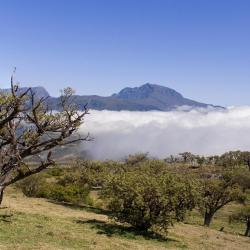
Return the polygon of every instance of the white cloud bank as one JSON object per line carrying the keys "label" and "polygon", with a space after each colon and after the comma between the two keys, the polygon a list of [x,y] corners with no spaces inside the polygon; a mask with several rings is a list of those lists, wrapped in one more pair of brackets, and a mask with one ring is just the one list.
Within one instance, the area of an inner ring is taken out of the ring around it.
{"label": "white cloud bank", "polygon": [[88,150],[93,158],[98,159],[120,159],[130,154],[141,152],[147,152],[152,156],[163,158],[171,154],[177,154],[181,152],[188,151],[197,154],[207,155],[216,154],[220,154],[230,150],[250,150],[250,107],[232,107],[225,110],[209,110],[199,109],[188,111],[180,111],[164,112],[152,111],[148,112],[112,111],[96,111],[92,110],[90,115],[86,116],[85,123],[81,129],[81,132],[90,132],[91,136],[94,137],[94,141],[89,143],[84,143],[84,148]]}

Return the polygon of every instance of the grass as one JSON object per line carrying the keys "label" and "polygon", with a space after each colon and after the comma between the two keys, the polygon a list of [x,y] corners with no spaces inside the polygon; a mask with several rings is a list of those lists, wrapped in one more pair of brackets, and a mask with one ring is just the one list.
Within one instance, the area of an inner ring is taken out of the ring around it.
{"label": "grass", "polygon": [[[149,249],[198,249],[241,249],[239,250],[249,249],[250,245],[250,240],[249,238],[238,235],[244,231],[242,226],[235,224],[230,225],[225,222],[228,213],[238,205],[233,204],[217,215],[210,228],[205,228],[201,225],[201,219],[198,214],[191,214],[186,224],[180,223],[171,228],[167,237],[155,234],[139,232],[128,226],[118,224],[108,220],[106,211],[94,207],[78,206],[73,206],[69,204],[63,204],[53,203],[45,199],[31,198],[24,197],[21,193],[13,188],[8,188],[4,198],[3,206],[0,210],[0,249],[47,249],[96,249],[111,250],[136,249],[140,250]],[[225,228],[223,232],[218,231],[222,224],[222,221]]]}
{"label": "grass", "polygon": [[[231,203],[221,209],[215,214],[211,224],[210,228],[227,233],[229,233],[237,235],[242,235],[245,231],[245,225],[242,223],[229,223],[229,217],[233,212],[238,210],[241,206],[240,204],[235,203]],[[193,210],[188,217],[185,222],[185,223],[193,225],[203,225],[203,219],[200,214],[197,210]]]}

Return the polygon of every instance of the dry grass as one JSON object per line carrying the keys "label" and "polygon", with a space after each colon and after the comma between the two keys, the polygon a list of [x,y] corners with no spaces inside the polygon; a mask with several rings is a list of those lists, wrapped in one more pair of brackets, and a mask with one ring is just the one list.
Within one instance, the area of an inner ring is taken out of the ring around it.
{"label": "dry grass", "polygon": [[213,229],[202,227],[197,225],[177,224],[171,232],[171,236],[175,235],[177,239],[181,239],[188,245],[188,249],[197,250],[204,249],[212,249],[216,250],[221,249],[233,250],[246,249],[246,250],[250,248],[250,240],[245,237],[228,233],[217,231]]}
{"label": "dry grass", "polygon": [[[19,192],[10,187],[6,193],[3,204],[7,208],[1,209],[0,214],[5,215],[0,221],[0,249],[53,249],[97,249],[112,250],[135,249],[139,250],[150,249],[193,249],[191,250],[200,249],[237,249],[242,250],[250,248],[250,239],[245,237],[230,233],[230,229],[223,232],[213,229],[205,228],[199,225],[181,224],[177,224],[169,232],[168,240],[164,240],[150,235],[141,235],[134,231],[124,226],[109,221],[103,210],[85,207],[74,207],[58,204],[51,203],[45,199],[29,198],[25,197]],[[216,219],[214,225],[220,224]],[[13,214],[10,218],[8,216]]]}

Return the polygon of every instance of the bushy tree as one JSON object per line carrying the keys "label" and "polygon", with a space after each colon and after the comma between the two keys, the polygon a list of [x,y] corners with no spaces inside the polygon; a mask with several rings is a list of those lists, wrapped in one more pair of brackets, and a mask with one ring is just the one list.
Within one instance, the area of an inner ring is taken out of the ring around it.
{"label": "bushy tree", "polygon": [[236,212],[232,215],[230,217],[230,222],[235,221],[245,223],[246,227],[245,234],[243,235],[250,237],[250,205],[247,205],[243,207],[240,211]]}
{"label": "bushy tree", "polygon": [[176,174],[170,173],[162,169],[162,165],[158,166],[157,161],[148,162],[144,162],[134,170],[128,170],[112,176],[107,181],[102,194],[104,198],[108,200],[108,207],[112,213],[112,217],[121,222],[125,222],[140,230],[146,230],[153,229],[156,227],[165,230],[176,220],[183,220],[187,210],[191,210],[195,205],[196,195],[195,186],[191,181]]}
{"label": "bushy tree", "polygon": [[184,152],[179,154],[182,158],[184,163],[193,163],[196,157],[195,155],[189,152]]}
{"label": "bushy tree", "polygon": [[199,208],[202,213],[204,217],[204,225],[209,226],[212,220],[212,219],[216,212],[227,204],[233,201],[243,201],[245,197],[239,184],[235,181],[234,176],[234,171],[226,171],[221,169],[214,172],[202,173],[200,181],[200,195]]}
{"label": "bushy tree", "polygon": [[247,189],[250,189],[250,172],[247,168],[243,167],[239,167],[235,169],[234,168],[234,173],[233,177],[234,181],[240,185],[244,193]]}
{"label": "bushy tree", "polygon": [[[83,122],[84,117],[88,112],[86,108],[82,112],[78,112],[76,107],[73,102],[72,96],[73,92],[70,88],[65,89],[61,97],[60,108],[61,112],[55,112],[51,111],[46,102],[46,97],[38,99],[31,89],[28,89],[23,92],[13,83],[13,78],[11,78],[11,92],[0,92],[0,203],[1,203],[5,187],[22,179],[41,171],[49,166],[54,164],[52,157],[52,149],[76,142],[80,140],[87,140],[88,136],[84,138],[72,136]],[[32,165],[28,164],[29,159],[37,163]]]}

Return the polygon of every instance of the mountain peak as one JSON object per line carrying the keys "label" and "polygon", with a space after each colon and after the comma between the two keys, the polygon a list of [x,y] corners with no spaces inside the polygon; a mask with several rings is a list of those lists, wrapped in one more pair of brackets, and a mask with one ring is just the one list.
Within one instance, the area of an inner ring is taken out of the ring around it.
{"label": "mountain peak", "polygon": [[115,97],[123,99],[145,99],[149,98],[158,99],[163,99],[174,98],[179,99],[183,98],[181,94],[174,90],[170,88],[155,84],[147,83],[145,84],[144,84],[139,87],[135,87],[131,88],[132,87],[127,87],[123,89],[117,94],[114,95]]}

